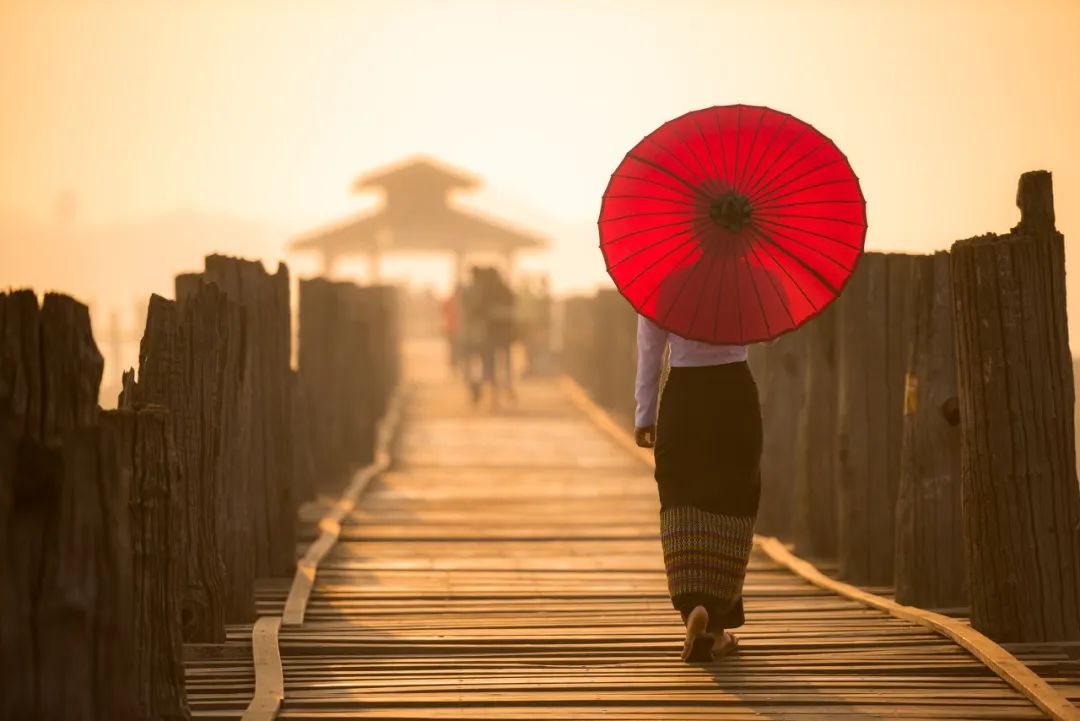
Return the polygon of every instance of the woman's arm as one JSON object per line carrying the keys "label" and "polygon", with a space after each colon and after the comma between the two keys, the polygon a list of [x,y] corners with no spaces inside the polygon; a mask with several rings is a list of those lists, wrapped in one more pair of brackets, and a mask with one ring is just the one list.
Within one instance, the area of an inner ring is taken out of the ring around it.
{"label": "woman's arm", "polygon": [[638,444],[645,447],[651,447],[655,440],[655,428],[660,377],[662,370],[663,357],[668,333],[640,314],[637,323],[637,339],[638,353],[635,392],[636,405],[635,420],[636,429],[635,434]]}

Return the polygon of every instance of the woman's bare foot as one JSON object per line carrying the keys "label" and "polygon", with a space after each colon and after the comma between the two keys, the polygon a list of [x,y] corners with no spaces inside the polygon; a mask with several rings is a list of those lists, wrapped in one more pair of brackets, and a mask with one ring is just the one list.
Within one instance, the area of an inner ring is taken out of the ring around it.
{"label": "woman's bare foot", "polygon": [[706,631],[709,618],[707,610],[702,606],[696,606],[686,619],[686,634],[681,656],[683,661],[697,663],[712,661],[713,657],[714,636]]}
{"label": "woman's bare foot", "polygon": [[737,650],[739,642],[739,638],[733,633],[729,631],[724,631],[721,636],[719,642],[712,648],[712,658],[715,660],[731,654]]}

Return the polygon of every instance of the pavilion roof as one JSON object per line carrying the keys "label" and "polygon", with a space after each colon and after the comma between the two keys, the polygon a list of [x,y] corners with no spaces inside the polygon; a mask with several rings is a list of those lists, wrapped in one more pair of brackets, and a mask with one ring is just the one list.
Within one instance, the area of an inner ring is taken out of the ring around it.
{"label": "pavilion roof", "polygon": [[362,254],[375,250],[474,252],[504,252],[547,247],[546,239],[475,211],[447,208],[437,214],[410,216],[381,210],[356,216],[297,238],[290,246],[293,250],[316,250],[334,255]]}
{"label": "pavilion roof", "polygon": [[463,209],[452,204],[449,196],[452,189],[477,187],[480,182],[475,176],[431,158],[419,156],[379,169],[356,178],[353,190],[383,189],[385,197],[380,208],[304,234],[290,244],[291,250],[313,250],[332,255],[366,254],[376,250],[471,252],[506,252],[547,246],[547,240],[540,236],[478,211]]}

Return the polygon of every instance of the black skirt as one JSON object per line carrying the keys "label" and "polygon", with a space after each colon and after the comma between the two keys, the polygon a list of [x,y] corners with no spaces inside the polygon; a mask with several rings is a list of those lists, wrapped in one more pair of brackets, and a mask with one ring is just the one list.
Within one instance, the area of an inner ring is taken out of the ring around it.
{"label": "black skirt", "polygon": [[660,497],[662,541],[672,604],[685,616],[698,604],[709,609],[710,629],[731,628],[744,624],[742,586],[752,546],[753,530],[760,497],[760,460],[762,448],[762,426],[757,388],[746,362],[713,366],[672,368],[661,397],[655,450],[657,483]]}

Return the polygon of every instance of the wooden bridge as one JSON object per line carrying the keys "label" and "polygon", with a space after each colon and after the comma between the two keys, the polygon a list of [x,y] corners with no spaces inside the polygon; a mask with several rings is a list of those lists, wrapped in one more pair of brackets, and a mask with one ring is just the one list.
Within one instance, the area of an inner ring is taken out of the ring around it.
{"label": "wooden bridge", "polygon": [[[762,510],[758,536],[746,586],[749,619],[738,654],[713,665],[687,666],[678,660],[682,631],[666,594],[651,455],[631,442],[626,417],[634,366],[634,312],[612,291],[565,301],[560,343],[566,376],[524,383],[519,401],[498,413],[468,405],[465,389],[447,373],[439,345],[401,341],[397,290],[318,278],[301,281],[294,305],[287,267],[270,274],[259,262],[211,255],[201,272],[178,275],[173,300],[151,297],[137,372],[126,372],[117,409],[98,407],[102,367],[86,306],[59,294],[0,293],[0,721],[184,721],[188,719],[679,719],[1080,719],[1080,487],[1076,485],[1072,379],[1064,310],[1064,238],[1054,229],[1049,173],[1028,173],[1020,181],[1021,223],[1007,235],[960,240],[949,255],[867,254],[840,300],[798,332],[751,348],[765,419]],[[829,560],[817,568],[794,554]]]}
{"label": "wooden bridge", "polygon": [[[658,533],[658,504],[649,466],[619,436],[620,431],[571,384],[548,379],[524,384],[517,405],[498,414],[470,407],[464,389],[429,365],[412,364],[390,470],[370,480],[347,515],[327,498],[303,508],[307,543],[337,527],[324,518],[337,510],[342,519],[336,543],[319,563],[301,624],[276,627],[294,583],[272,583],[261,590],[254,649],[256,681],[249,660],[250,627],[232,627],[227,653],[188,660],[187,697],[196,718],[295,719],[1014,719],[1045,718],[1044,711],[990,668],[1012,657],[983,638],[989,666],[940,632],[807,581],[792,569],[807,572],[776,543],[760,539],[746,582],[748,618],[739,654],[716,664],[692,666],[680,662],[681,626],[667,596]],[[1017,663],[1001,670],[1037,701],[1073,708]],[[1032,665],[1059,674],[1060,659],[1045,657]]]}

